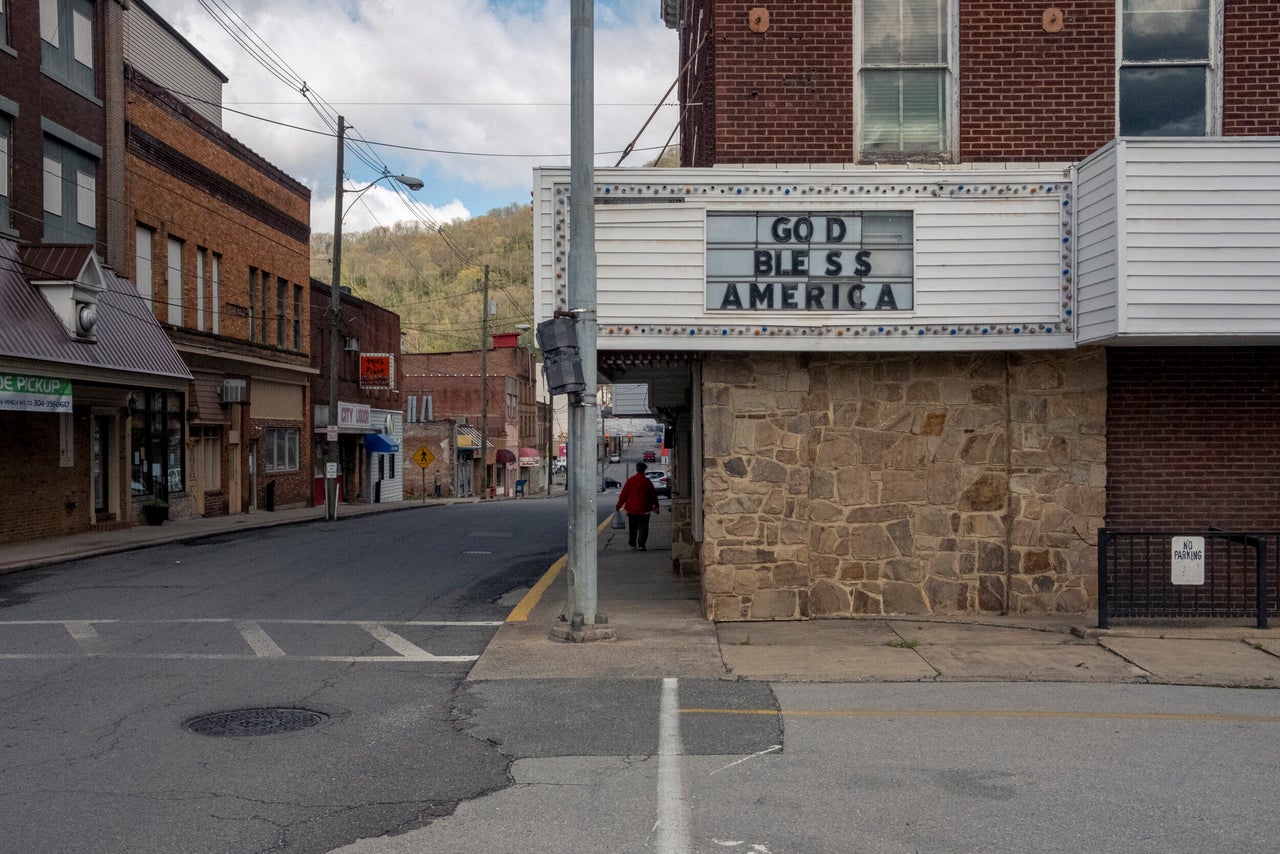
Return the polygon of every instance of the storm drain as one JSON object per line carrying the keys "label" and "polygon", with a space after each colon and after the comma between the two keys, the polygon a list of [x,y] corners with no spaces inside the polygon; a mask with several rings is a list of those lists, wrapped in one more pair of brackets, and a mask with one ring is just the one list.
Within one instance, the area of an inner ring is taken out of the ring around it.
{"label": "storm drain", "polygon": [[323,722],[328,716],[322,713],[303,709],[279,708],[256,708],[221,712],[192,719],[183,724],[186,729],[197,734],[211,736],[257,736],[289,733],[313,727]]}

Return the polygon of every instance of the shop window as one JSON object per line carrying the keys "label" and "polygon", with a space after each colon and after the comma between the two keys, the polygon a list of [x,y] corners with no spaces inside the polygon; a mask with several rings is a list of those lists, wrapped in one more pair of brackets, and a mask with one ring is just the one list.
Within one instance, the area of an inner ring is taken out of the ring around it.
{"label": "shop window", "polygon": [[928,155],[934,158],[949,153],[952,90],[957,61],[950,36],[954,0],[860,0],[860,45],[859,74],[860,122],[859,145],[863,159],[907,159],[913,155]]}
{"label": "shop window", "polygon": [[136,496],[149,495],[162,499],[185,488],[184,432],[183,395],[175,392],[153,391],[142,396],[145,404],[133,418],[131,434],[131,471],[132,493]]}
{"label": "shop window", "polygon": [[193,463],[197,468],[204,491],[221,491],[222,455],[221,428],[214,426],[193,426],[190,430],[195,456]]}
{"label": "shop window", "polygon": [[97,203],[96,180],[97,159],[89,155],[50,137],[44,140],[43,181],[45,242],[92,243],[96,242],[96,207]]}
{"label": "shop window", "polygon": [[295,428],[267,428],[265,446],[265,471],[270,472],[297,471],[299,465],[299,430]]}
{"label": "shop window", "polygon": [[1214,23],[1218,18],[1215,0],[1122,0],[1119,81],[1119,134],[1123,136],[1204,136],[1209,133],[1215,89],[1213,58],[1218,50]]}
{"label": "shop window", "polygon": [[95,97],[94,67],[95,40],[94,8],[92,0],[39,0],[39,15],[42,55],[41,70],[56,80],[89,97]]}

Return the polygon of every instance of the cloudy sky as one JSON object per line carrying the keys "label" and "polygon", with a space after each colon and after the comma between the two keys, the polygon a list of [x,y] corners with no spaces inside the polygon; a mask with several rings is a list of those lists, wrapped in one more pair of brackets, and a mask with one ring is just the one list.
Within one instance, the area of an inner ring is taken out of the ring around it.
{"label": "cloudy sky", "polygon": [[[413,219],[446,221],[483,214],[495,207],[530,201],[532,167],[569,163],[569,0],[153,0],[146,1],[231,80],[223,89],[225,129],[313,190],[312,227],[316,232],[332,230],[336,147],[333,116],[341,112],[354,135],[374,144],[346,150],[347,196],[379,175],[365,160],[384,163],[391,172],[421,177],[426,187],[413,195],[420,205],[415,212],[382,182],[353,203],[343,222],[346,232]],[[595,163],[612,166],[666,92],[678,70],[676,36],[659,19],[659,0],[597,0],[595,16]],[[677,121],[677,109],[664,105],[623,165],[638,166],[653,158],[668,139]],[[304,100],[297,81],[304,81],[317,105]]]}

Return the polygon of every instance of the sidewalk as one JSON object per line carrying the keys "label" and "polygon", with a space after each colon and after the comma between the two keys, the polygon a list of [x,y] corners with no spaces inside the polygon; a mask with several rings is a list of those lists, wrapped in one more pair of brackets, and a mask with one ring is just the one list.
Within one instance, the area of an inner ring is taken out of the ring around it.
{"label": "sidewalk", "polygon": [[[507,618],[472,669],[468,680],[531,678],[681,678],[817,682],[1014,681],[1151,683],[1280,688],[1280,628],[1261,630],[1246,625],[1168,626],[1119,626],[1103,631],[1087,616],[1020,618],[982,615],[950,618],[876,617],[798,622],[745,622],[712,624],[701,613],[699,580],[671,575],[670,513],[663,513],[652,520],[648,551],[631,551],[624,532],[600,526],[597,568],[598,608],[616,632],[616,640],[568,644],[549,637],[563,614],[567,591],[563,558]],[[0,545],[0,574],[81,558],[271,526],[323,522],[324,508],[305,507],[227,517],[170,521],[165,524]],[[480,501],[467,498],[340,506],[338,520],[373,513],[404,511]]]}

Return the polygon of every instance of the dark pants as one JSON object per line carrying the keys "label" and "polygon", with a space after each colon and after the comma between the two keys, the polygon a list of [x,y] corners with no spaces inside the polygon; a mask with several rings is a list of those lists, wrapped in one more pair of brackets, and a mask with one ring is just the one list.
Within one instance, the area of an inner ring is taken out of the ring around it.
{"label": "dark pants", "polygon": [[629,546],[643,548],[646,546],[649,529],[649,513],[638,515],[628,514],[629,527],[628,525],[629,537],[628,542]]}

